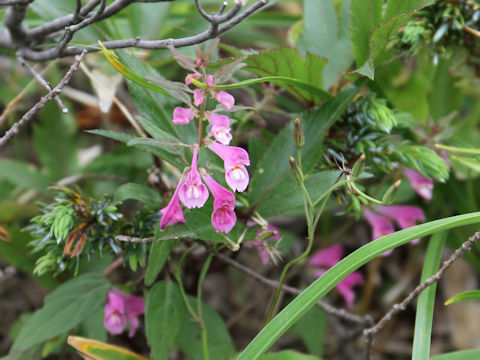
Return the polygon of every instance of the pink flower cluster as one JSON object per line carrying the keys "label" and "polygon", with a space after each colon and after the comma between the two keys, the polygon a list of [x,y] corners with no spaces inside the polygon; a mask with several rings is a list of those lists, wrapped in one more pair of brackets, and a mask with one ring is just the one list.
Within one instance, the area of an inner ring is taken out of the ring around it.
{"label": "pink flower cluster", "polygon": [[[192,79],[204,79],[208,87],[203,89],[195,89],[194,94],[194,103],[187,108],[178,107],[174,109],[172,122],[177,125],[182,124],[188,124],[191,119],[197,116],[205,116],[209,123],[209,132],[206,138],[201,140],[201,144],[195,144],[193,154],[191,166],[185,169],[171,200],[167,206],[160,211],[162,215],[160,226],[162,230],[173,224],[185,221],[180,202],[189,209],[202,207],[209,198],[209,191],[214,197],[213,203],[212,224],[216,231],[228,233],[236,223],[235,204],[235,198],[234,193],[218,183],[202,168],[198,169],[198,158],[201,145],[205,144],[208,148],[223,160],[226,182],[233,191],[244,192],[249,184],[249,176],[246,166],[250,165],[249,156],[246,150],[239,147],[229,146],[232,136],[230,132],[230,119],[225,115],[218,114],[217,110],[211,111],[203,111],[207,96],[210,95],[227,109],[231,109],[234,104],[234,97],[227,93],[209,88],[213,85],[213,75],[205,75],[204,68],[200,67],[203,74],[196,72],[188,74],[184,82],[188,85],[192,83]],[[202,105],[201,110],[194,107]],[[208,139],[213,136],[214,140]]]}
{"label": "pink flower cluster", "polygon": [[117,289],[114,289],[107,294],[108,299],[104,309],[104,325],[106,329],[110,334],[115,335],[121,334],[124,330],[128,321],[130,329],[128,335],[129,337],[133,337],[139,326],[139,321],[138,317],[144,313],[145,305],[144,301],[139,297],[124,293]]}
{"label": "pink flower cluster", "polygon": [[[312,266],[316,267],[315,275],[320,278],[328,269],[332,267],[340,261],[344,252],[342,245],[336,244],[325,249],[319,251],[312,255],[308,263]],[[354,271],[336,285],[336,288],[345,301],[346,305],[350,308],[353,306],[355,298],[355,294],[352,288],[358,285],[362,285],[364,281],[363,275],[359,271]]]}

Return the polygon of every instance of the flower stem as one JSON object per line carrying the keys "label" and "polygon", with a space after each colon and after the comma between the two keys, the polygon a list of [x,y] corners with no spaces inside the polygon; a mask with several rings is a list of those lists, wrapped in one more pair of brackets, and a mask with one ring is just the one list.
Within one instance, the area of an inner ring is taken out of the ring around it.
{"label": "flower stem", "polygon": [[208,257],[202,267],[198,282],[197,293],[197,311],[202,337],[202,342],[203,356],[204,360],[209,360],[208,344],[207,331],[205,324],[203,320],[202,305],[202,299],[201,301],[202,293],[202,286],[209,267],[214,254],[210,253]]}
{"label": "flower stem", "polygon": [[204,99],[200,107],[199,113],[198,130],[198,143],[200,147],[202,145],[203,137],[203,124],[205,116],[205,110],[207,98],[207,94],[206,96],[205,94]]}

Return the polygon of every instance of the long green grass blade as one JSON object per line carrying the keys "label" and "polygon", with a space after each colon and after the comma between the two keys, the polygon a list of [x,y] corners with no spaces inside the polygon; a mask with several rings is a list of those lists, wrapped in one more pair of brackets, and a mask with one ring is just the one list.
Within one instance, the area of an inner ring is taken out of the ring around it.
{"label": "long green grass blade", "polygon": [[448,305],[459,302],[471,300],[480,300],[480,290],[469,290],[471,291],[466,291],[458,294],[454,296],[445,302],[445,305]]}
{"label": "long green grass blade", "polygon": [[[419,295],[416,314],[414,336],[412,356],[412,360],[428,360],[430,356],[430,349],[433,314],[436,289],[436,283],[430,286]],[[421,278],[421,283],[426,280],[437,272],[440,265],[443,248],[448,232],[438,232],[433,235],[429,243],[425,257]]]}
{"label": "long green grass blade", "polygon": [[476,360],[480,359],[480,350],[463,350],[465,351],[460,351],[443,354],[435,356],[430,358],[430,360]]}
{"label": "long green grass blade", "polygon": [[364,264],[388,250],[392,249],[407,243],[412,240],[453,228],[480,222],[480,212],[476,212],[437,220],[399,231],[369,243],[354,252],[338,263],[308,287],[270,322],[252,341],[240,355],[239,360],[256,360],[269,349],[276,341],[282,335],[304,314],[319,300],[331,290],[344,278]]}

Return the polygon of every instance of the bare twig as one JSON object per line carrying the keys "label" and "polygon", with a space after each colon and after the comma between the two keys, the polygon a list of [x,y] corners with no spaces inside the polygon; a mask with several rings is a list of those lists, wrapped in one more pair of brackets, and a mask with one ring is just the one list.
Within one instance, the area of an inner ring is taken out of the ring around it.
{"label": "bare twig", "polygon": [[[214,38],[227,31],[267,4],[269,0],[259,0],[240,14],[241,5],[238,0],[234,4],[226,13],[209,15],[210,19],[210,27],[202,33],[184,38],[156,40],[143,40],[139,37],[130,39],[106,41],[103,43],[106,48],[113,49],[132,47],[154,50],[155,49],[165,49],[171,46],[176,48],[198,44]],[[77,54],[84,50],[91,52],[100,50],[97,44],[93,44],[85,48],[81,47],[66,47],[62,50],[58,45],[54,48],[39,50],[28,49],[24,51],[24,57],[29,60],[36,61],[44,61],[60,57],[72,56]],[[45,24],[37,28],[30,29],[28,32],[28,38],[35,38],[41,35],[44,36],[52,32],[60,30],[72,20],[73,14],[68,16],[63,20],[57,19],[50,23]],[[106,8],[98,20],[109,17],[121,10],[134,1],[132,0],[117,0]],[[83,21],[70,27],[70,32],[74,32],[83,27]],[[66,24],[60,28],[59,24]],[[141,1],[144,2],[155,2],[153,1]]]}
{"label": "bare twig", "polygon": [[477,30],[470,27],[466,25],[464,25],[464,30],[465,30],[474,36],[478,38],[480,38],[480,31]]}
{"label": "bare twig", "polygon": [[477,232],[461,245],[442,265],[438,272],[419,285],[411,292],[408,295],[401,303],[394,304],[390,310],[373,326],[363,331],[366,338],[366,359],[368,360],[372,359],[372,345],[374,336],[384,327],[387,322],[391,320],[393,316],[400,312],[405,310],[408,304],[409,304],[423,291],[428,287],[439,280],[440,280],[446,270],[459,258],[466,252],[471,250],[472,246],[480,239],[480,232]]}
{"label": "bare twig", "polygon": [[69,81],[74,72],[78,69],[81,61],[86,53],[84,50],[77,58],[63,78],[58,85],[54,88],[46,95],[39,100],[28,112],[24,114],[22,118],[13,125],[0,139],[0,148],[4,145],[12,138],[16,135],[23,126],[31,120],[36,113],[40,110],[50,101],[56,96],[59,95],[64,87]]}
{"label": "bare twig", "polygon": [[[17,57],[21,65],[26,68],[29,73],[46,89],[49,91],[53,90],[52,89],[51,85],[32,67],[27,63],[21,54],[21,52],[17,52]],[[61,100],[58,95],[54,97],[54,99],[57,104],[62,111],[62,112],[67,113],[68,109],[66,108]]]}
{"label": "bare twig", "polygon": [[142,238],[132,237],[123,235],[119,235],[115,237],[116,242],[117,241],[125,242],[138,243],[149,243],[153,241],[155,239],[152,237]]}
{"label": "bare twig", "polygon": [[0,0],[0,6],[8,6],[23,5],[27,5],[33,1],[34,0]]}
{"label": "bare twig", "polygon": [[[353,322],[365,327],[371,325],[373,321],[370,316],[364,317],[349,313],[343,309],[339,309],[334,307],[329,304],[319,300],[316,305],[326,312],[330,314],[351,322]],[[272,288],[278,288],[278,281],[272,280],[265,277],[245,266],[228,257],[216,252],[215,256],[226,263],[241,271],[247,275]],[[302,291],[302,290],[286,285],[282,285],[282,290],[293,295],[299,295]]]}

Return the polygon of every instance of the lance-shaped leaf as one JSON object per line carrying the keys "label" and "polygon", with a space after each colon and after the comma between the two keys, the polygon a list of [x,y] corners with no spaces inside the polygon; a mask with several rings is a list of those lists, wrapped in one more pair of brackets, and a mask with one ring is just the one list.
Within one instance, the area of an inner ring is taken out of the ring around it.
{"label": "lance-shaped leaf", "polygon": [[124,348],[95,340],[76,336],[69,336],[67,342],[78,351],[81,356],[86,360],[149,360],[149,359]]}

